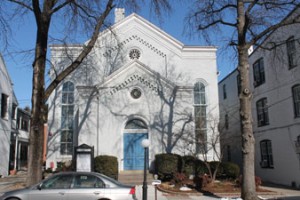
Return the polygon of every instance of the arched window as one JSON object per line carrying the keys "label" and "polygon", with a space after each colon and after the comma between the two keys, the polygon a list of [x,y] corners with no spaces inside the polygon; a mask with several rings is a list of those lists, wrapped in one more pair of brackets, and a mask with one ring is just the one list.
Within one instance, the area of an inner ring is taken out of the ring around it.
{"label": "arched window", "polygon": [[195,126],[196,147],[196,152],[199,153],[205,153],[207,150],[207,129],[206,108],[206,102],[205,85],[200,82],[196,82],[194,86],[194,106]]}
{"label": "arched window", "polygon": [[147,129],[147,125],[142,120],[138,119],[133,119],[129,121],[128,121],[125,127],[125,129]]}
{"label": "arched window", "polygon": [[62,155],[72,155],[73,149],[73,135],[74,131],[73,129],[73,125],[74,115],[73,117],[74,111],[74,85],[73,83],[68,81],[68,82],[64,83],[62,89],[62,104],[61,109],[62,107],[61,122],[61,140],[60,151]]}
{"label": "arched window", "polygon": [[197,105],[204,105],[206,104],[205,93],[205,85],[203,83],[199,82],[197,82],[194,86],[194,104]]}

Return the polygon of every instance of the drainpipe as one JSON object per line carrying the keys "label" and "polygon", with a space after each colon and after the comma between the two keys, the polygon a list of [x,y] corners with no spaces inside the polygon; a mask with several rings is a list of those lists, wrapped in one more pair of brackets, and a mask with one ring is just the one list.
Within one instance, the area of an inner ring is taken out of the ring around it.
{"label": "drainpipe", "polygon": [[97,157],[99,154],[99,137],[100,139],[99,134],[99,96],[97,96],[97,142],[96,146],[97,148],[96,153],[97,151]]}
{"label": "drainpipe", "polygon": [[18,141],[18,132],[16,132],[15,135],[15,148],[14,163],[14,170],[17,170],[17,166],[18,152],[18,144],[19,146]]}

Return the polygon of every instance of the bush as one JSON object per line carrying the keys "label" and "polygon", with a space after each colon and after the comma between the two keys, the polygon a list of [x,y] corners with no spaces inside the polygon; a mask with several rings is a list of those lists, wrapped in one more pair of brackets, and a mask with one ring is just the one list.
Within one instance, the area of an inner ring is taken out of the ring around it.
{"label": "bush", "polygon": [[223,173],[223,169],[221,163],[218,161],[213,161],[209,162],[209,163],[211,170],[211,172],[214,173],[217,168],[217,172],[216,177],[223,177],[221,176],[225,173]]}
{"label": "bush", "polygon": [[182,161],[181,156],[180,156],[176,154],[157,154],[155,157],[155,170],[160,180],[165,181],[170,181],[176,173],[181,172]]}
{"label": "bush", "polygon": [[70,160],[66,161],[63,161],[57,162],[56,172],[67,171],[72,171],[73,167],[72,165],[72,161]]}
{"label": "bush", "polygon": [[238,165],[234,163],[230,162],[223,162],[225,163],[221,163],[222,172],[225,176],[227,178],[234,179],[238,178],[240,173],[240,169]]}
{"label": "bush", "polygon": [[94,171],[97,172],[101,173],[107,176],[117,180],[118,178],[118,162],[116,157],[112,156],[104,155],[99,156],[95,157],[94,162]]}
{"label": "bush", "polygon": [[195,163],[195,176],[201,176],[205,174],[208,174],[208,170],[204,162],[200,160],[196,160]]}
{"label": "bush", "polygon": [[[212,173],[217,169],[217,171],[216,178],[221,179],[234,179],[238,178],[240,173],[240,169],[238,165],[234,163],[230,162],[221,162],[221,163],[218,161],[211,161],[209,163]],[[218,170],[217,168],[218,166]]]}
{"label": "bush", "polygon": [[188,178],[189,176],[190,175],[195,175],[196,159],[194,156],[183,156],[182,159],[182,170],[181,168],[182,173],[184,173]]}

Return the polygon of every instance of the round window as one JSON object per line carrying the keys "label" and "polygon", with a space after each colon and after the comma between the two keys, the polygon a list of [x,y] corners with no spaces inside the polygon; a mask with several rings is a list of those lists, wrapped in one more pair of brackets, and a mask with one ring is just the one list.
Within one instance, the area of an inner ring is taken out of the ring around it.
{"label": "round window", "polygon": [[137,99],[141,97],[141,90],[137,88],[135,88],[131,91],[130,95],[131,93],[132,98]]}
{"label": "round window", "polygon": [[131,59],[139,59],[141,54],[139,50],[137,49],[132,49],[131,51],[130,49],[129,56]]}

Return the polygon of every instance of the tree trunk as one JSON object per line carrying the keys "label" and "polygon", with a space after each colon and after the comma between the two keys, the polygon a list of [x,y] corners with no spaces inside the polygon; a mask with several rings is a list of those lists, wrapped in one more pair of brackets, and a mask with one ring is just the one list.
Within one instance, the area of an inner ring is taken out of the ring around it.
{"label": "tree trunk", "polygon": [[239,97],[240,99],[240,113],[242,125],[242,144],[243,166],[242,175],[243,177],[242,182],[241,195],[242,199],[247,200],[256,200],[257,198],[255,182],[255,171],[254,167],[255,159],[254,161],[255,149],[255,141],[253,133],[252,120],[252,103],[252,93],[250,89],[249,65],[248,50],[250,46],[247,44],[246,39],[247,30],[249,25],[249,17],[245,11],[245,6],[243,0],[238,1],[237,9],[238,23],[237,22],[238,40],[238,70],[240,74],[241,92]]}
{"label": "tree trunk", "polygon": [[255,141],[253,133],[252,124],[252,116],[251,107],[252,109],[251,102],[252,94],[250,90],[249,75],[249,69],[248,52],[247,54],[248,48],[239,49],[239,65],[238,69],[240,73],[242,93],[240,95],[240,112],[242,124],[242,143],[243,165],[243,169],[242,173],[243,177],[242,184],[242,190],[241,197],[246,200],[252,200],[257,199],[255,183],[254,154],[255,156]]}
{"label": "tree trunk", "polygon": [[31,124],[30,128],[29,143],[28,171],[27,180],[27,186],[33,185],[42,180],[43,152],[44,140],[44,123],[46,123],[46,120],[44,116],[46,116],[46,110],[44,94],[45,90],[45,85],[44,81],[46,60],[48,37],[48,32],[50,24],[50,18],[47,16],[40,15],[41,16],[37,21],[38,24],[37,35],[35,54],[35,57],[33,65],[33,78],[32,101]]}

